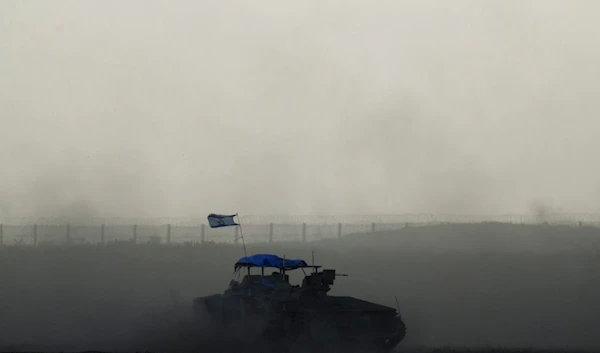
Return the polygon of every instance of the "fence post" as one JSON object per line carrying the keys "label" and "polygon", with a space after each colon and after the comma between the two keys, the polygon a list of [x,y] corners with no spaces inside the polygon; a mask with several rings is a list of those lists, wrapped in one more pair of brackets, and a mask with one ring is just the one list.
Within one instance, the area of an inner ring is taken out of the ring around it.
{"label": "fence post", "polygon": [[137,224],[134,224],[133,227],[133,238],[132,240],[135,245],[137,242]]}
{"label": "fence post", "polygon": [[273,223],[270,223],[269,226],[269,243],[273,243]]}
{"label": "fence post", "polygon": [[101,244],[104,245],[105,243],[105,226],[103,223],[101,226]]}
{"label": "fence post", "polygon": [[306,242],[306,223],[303,223],[302,226],[302,242]]}
{"label": "fence post", "polygon": [[374,234],[376,227],[375,228],[375,223],[374,221],[371,225],[371,232],[373,232]]}
{"label": "fence post", "polygon": [[338,223],[338,238],[341,238],[342,236],[342,223],[340,223],[342,222]]}
{"label": "fence post", "polygon": [[37,231],[37,224],[34,224],[33,227],[33,243],[34,247],[36,247],[38,242]]}
{"label": "fence post", "polygon": [[171,224],[167,224],[167,244],[170,244],[171,242]]}
{"label": "fence post", "polygon": [[0,246],[3,246],[4,245],[3,232],[3,224],[0,224]]}
{"label": "fence post", "polygon": [[66,244],[70,244],[70,224],[67,224],[66,227]]}
{"label": "fence post", "polygon": [[201,224],[201,244],[204,244],[205,242],[205,225],[203,224]]}

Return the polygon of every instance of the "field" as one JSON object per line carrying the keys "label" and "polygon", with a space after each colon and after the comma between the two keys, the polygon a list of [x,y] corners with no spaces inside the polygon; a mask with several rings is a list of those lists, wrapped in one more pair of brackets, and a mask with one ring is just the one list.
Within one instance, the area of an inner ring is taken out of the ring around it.
{"label": "field", "polygon": [[[289,257],[311,259],[311,251],[315,250],[316,262],[350,275],[338,279],[331,294],[346,294],[392,306],[397,295],[403,317],[408,327],[408,335],[400,347],[406,351],[434,350],[449,347],[478,350],[493,346],[508,349],[599,350],[600,346],[597,321],[600,315],[600,228],[583,227],[480,223],[413,227],[370,233],[358,233],[311,242],[248,243],[248,252],[272,252]],[[177,327],[171,319],[184,317],[189,311],[192,298],[224,290],[232,276],[233,264],[243,253],[241,245],[207,243],[169,245],[119,243],[115,244],[23,247],[7,246],[0,249],[0,351],[80,351],[84,350],[153,351],[160,343],[179,342]]]}

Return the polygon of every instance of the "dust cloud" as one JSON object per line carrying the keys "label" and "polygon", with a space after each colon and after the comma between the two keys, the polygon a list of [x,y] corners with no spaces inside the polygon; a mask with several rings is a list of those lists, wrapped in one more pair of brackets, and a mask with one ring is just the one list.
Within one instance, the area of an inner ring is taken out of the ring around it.
{"label": "dust cloud", "polygon": [[140,1],[7,1],[0,2],[0,166],[0,211],[3,217],[54,216],[72,215],[102,217],[199,217],[213,211],[233,210],[242,214],[457,213],[467,214],[526,213],[540,199],[565,212],[597,212],[600,206],[599,169],[593,161],[600,144],[595,134],[599,126],[597,92],[600,28],[595,18],[600,6],[594,1],[304,1],[300,2]]}
{"label": "dust cloud", "polygon": [[[562,351],[598,351],[600,343],[596,328],[600,307],[597,299],[600,294],[599,230],[595,228],[488,224],[404,228],[398,231],[361,234],[309,244],[289,242],[249,245],[248,252],[252,254],[268,252],[309,260],[315,248],[315,263],[348,275],[337,278],[330,294],[336,296],[351,296],[396,308],[395,295],[403,319],[407,326],[407,336],[400,346],[400,352],[410,352],[413,347],[443,347],[470,348],[474,351],[485,351],[484,347],[499,347],[509,351],[531,351],[555,349]],[[177,246],[108,244],[104,246],[44,246],[33,249],[5,247],[0,258],[0,351],[39,351],[174,352],[225,351],[194,348],[211,341],[204,331],[194,324],[192,302],[194,298],[224,292],[233,276],[233,264],[243,253],[241,246],[210,244],[199,246]],[[301,284],[303,273],[297,272],[290,275],[292,284]]]}

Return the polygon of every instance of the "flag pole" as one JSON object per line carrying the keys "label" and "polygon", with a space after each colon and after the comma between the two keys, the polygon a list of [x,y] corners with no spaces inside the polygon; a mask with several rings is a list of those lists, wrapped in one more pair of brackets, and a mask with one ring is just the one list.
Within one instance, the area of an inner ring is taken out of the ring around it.
{"label": "flag pole", "polygon": [[242,240],[243,244],[244,254],[246,258],[247,256],[247,254],[245,242],[242,229],[242,225],[241,220],[238,213],[236,213],[236,215],[238,219],[238,226],[240,230],[240,236]]}

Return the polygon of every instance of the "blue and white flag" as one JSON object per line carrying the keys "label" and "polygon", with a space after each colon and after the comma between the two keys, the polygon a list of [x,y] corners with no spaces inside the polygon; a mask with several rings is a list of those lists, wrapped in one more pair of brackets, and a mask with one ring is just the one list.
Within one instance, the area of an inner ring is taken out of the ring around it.
{"label": "blue and white flag", "polygon": [[210,213],[212,214],[209,214],[207,218],[208,218],[209,226],[212,228],[216,228],[228,226],[235,226],[240,225],[234,221],[234,217],[237,215],[225,215]]}

